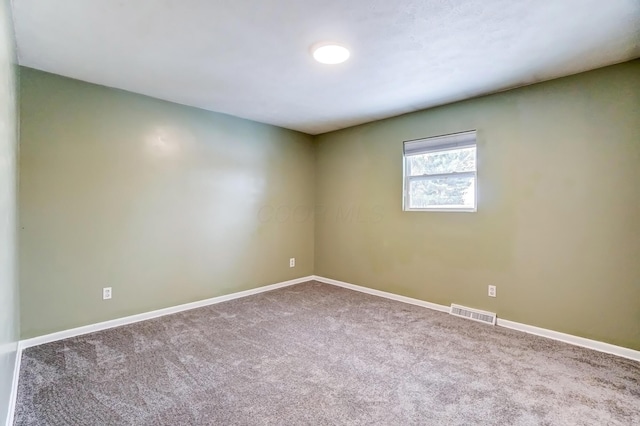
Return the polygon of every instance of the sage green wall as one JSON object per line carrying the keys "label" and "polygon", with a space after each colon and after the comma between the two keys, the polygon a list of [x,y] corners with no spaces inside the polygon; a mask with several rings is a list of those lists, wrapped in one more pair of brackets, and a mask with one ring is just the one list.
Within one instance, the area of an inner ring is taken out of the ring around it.
{"label": "sage green wall", "polygon": [[[330,133],[317,137],[317,158],[315,272],[319,275],[446,305],[453,302],[498,313],[503,318],[640,350],[640,61],[636,61],[510,91]],[[402,212],[402,142],[406,140],[468,130],[478,129],[478,167],[479,192],[478,213]],[[486,297],[488,284],[497,285],[497,299]]]}
{"label": "sage green wall", "polygon": [[[312,137],[296,132],[111,89],[21,67],[21,94],[20,213],[21,333],[26,338],[310,275],[313,271],[314,150]],[[113,287],[113,300],[102,301],[102,287]],[[296,268],[289,268],[289,257],[297,258]]]}
{"label": "sage green wall", "polygon": [[0,0],[0,424],[4,424],[7,417],[17,349],[17,341],[19,337],[19,306],[16,273],[16,211],[17,207],[16,190],[18,139],[18,77],[15,50],[15,44],[9,0]]}
{"label": "sage green wall", "polygon": [[[23,68],[21,82],[20,264],[23,338],[314,274],[447,305],[453,302],[497,312],[499,317],[640,350],[640,190],[640,60],[582,74],[314,137],[287,130],[178,105]],[[402,141],[478,128],[479,166],[479,211],[475,213],[402,212]],[[101,301],[101,288],[113,286],[114,299]],[[489,283],[499,286],[496,300],[485,296]],[[288,258],[296,256],[297,268],[288,269]],[[315,201],[315,229],[311,212]]]}

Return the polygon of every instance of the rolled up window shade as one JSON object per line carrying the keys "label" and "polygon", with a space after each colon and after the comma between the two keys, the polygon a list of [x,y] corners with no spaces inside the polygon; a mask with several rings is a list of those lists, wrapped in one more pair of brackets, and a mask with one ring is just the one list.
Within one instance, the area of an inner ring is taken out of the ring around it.
{"label": "rolled up window shade", "polygon": [[406,156],[422,154],[429,152],[449,149],[460,148],[468,146],[472,146],[476,144],[476,132],[475,130],[469,131],[421,139],[404,142],[404,155]]}

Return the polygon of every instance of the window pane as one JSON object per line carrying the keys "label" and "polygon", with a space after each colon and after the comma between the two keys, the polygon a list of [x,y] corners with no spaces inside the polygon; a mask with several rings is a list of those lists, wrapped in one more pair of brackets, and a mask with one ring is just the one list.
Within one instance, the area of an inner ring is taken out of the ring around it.
{"label": "window pane", "polygon": [[415,209],[424,208],[475,208],[475,177],[445,177],[416,179],[409,182],[409,208]]}
{"label": "window pane", "polygon": [[407,157],[410,174],[412,176],[418,176],[426,174],[434,174],[475,171],[476,169],[476,146],[444,151],[438,151],[424,154],[409,156]]}

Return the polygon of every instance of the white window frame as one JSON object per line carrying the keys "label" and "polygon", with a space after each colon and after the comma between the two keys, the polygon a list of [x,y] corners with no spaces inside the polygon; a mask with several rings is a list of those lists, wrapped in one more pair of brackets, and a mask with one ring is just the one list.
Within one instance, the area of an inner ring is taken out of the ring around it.
{"label": "white window frame", "polygon": [[[403,211],[422,211],[445,212],[477,212],[478,196],[478,181],[477,172],[478,168],[477,159],[477,134],[476,130],[462,132],[413,140],[405,141],[403,145]],[[473,177],[474,181],[474,203],[473,207],[456,206],[431,206],[427,208],[410,208],[410,194],[409,190],[411,181],[432,179],[446,177],[455,177]],[[462,149],[462,148],[475,147],[475,170],[468,172],[458,172],[435,174],[427,174],[412,176],[410,174],[409,157],[416,155]]]}

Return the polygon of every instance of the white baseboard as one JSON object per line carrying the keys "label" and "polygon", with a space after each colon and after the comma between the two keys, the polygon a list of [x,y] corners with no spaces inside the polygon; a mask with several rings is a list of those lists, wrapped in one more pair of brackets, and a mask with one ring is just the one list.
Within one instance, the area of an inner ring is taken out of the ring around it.
{"label": "white baseboard", "polygon": [[449,312],[450,308],[446,306],[412,298],[369,288],[348,283],[332,279],[319,276],[313,276],[313,279],[320,282],[337,286],[360,292],[385,298],[423,307],[442,312]]}
{"label": "white baseboard", "polygon": [[498,318],[497,325],[507,328],[543,337],[594,350],[601,352],[615,355],[640,362],[640,351],[635,350],[577,336],[563,333],[503,319]]}
{"label": "white baseboard", "polygon": [[[640,362],[640,351],[635,350],[606,343],[529,325],[498,318],[497,325],[503,327],[516,330],[535,335],[602,352],[619,356],[625,358]],[[368,294],[427,308],[443,312],[449,312],[450,308],[448,306],[437,304],[373,289],[319,276],[313,276],[314,280]]]}
{"label": "white baseboard", "polygon": [[20,343],[21,342],[17,342],[16,357],[14,365],[14,370],[13,374],[11,391],[9,398],[8,412],[6,422],[6,426],[13,426],[14,420],[15,409],[17,398],[18,385],[22,354],[22,347]]}
{"label": "white baseboard", "polygon": [[53,333],[23,340],[20,343],[21,348],[23,349],[94,332],[134,323],[180,312],[223,302],[253,295],[313,280],[313,275],[296,279],[229,294],[194,302],[166,308],[116,319]]}

